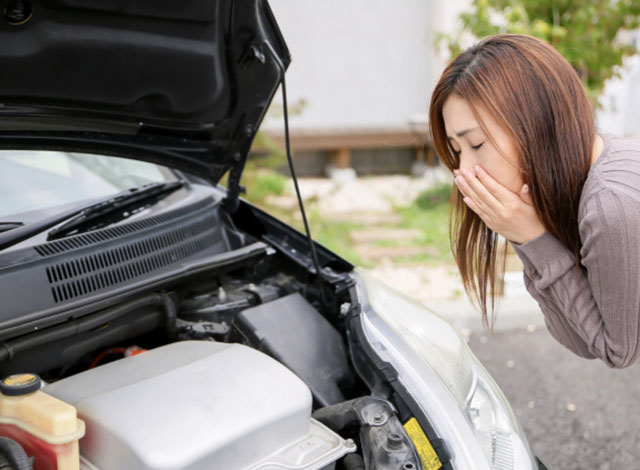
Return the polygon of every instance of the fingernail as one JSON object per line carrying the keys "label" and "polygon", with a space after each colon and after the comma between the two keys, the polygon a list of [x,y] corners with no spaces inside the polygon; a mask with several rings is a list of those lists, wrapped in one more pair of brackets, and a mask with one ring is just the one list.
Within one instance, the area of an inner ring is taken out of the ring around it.
{"label": "fingernail", "polygon": [[467,171],[464,169],[459,170],[461,171],[462,175],[466,176],[467,175]]}
{"label": "fingernail", "polygon": [[474,166],[474,168],[476,175],[480,172],[480,167],[478,166]]}

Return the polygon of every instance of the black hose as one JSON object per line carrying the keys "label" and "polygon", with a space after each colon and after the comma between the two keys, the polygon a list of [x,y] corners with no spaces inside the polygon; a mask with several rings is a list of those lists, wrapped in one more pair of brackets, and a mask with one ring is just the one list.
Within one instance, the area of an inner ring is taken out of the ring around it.
{"label": "black hose", "polygon": [[151,294],[146,296],[67,323],[27,335],[17,339],[0,344],[0,362],[13,358],[18,353],[46,343],[73,336],[99,327],[117,318],[144,307],[163,307],[167,316],[166,331],[171,333],[175,328],[176,305],[168,295]]}
{"label": "black hose", "polygon": [[313,412],[312,417],[336,432],[339,433],[350,425],[357,424],[361,425],[370,424],[370,414],[375,411],[380,412],[384,415],[390,416],[395,414],[393,405],[385,399],[369,396],[364,396],[358,398],[320,408]]}
{"label": "black hose", "polygon": [[169,339],[174,339],[176,335],[177,313],[177,307],[176,303],[170,295],[166,295],[162,295],[162,304],[164,308],[165,312],[165,330],[166,334]]}
{"label": "black hose", "polygon": [[364,399],[362,397],[320,408],[313,413],[313,418],[325,425],[334,431],[338,433],[350,425],[356,423],[360,423],[359,415],[357,410]]}
{"label": "black hose", "polygon": [[32,467],[28,457],[22,447],[14,440],[4,437],[0,437],[0,470],[32,470]]}
{"label": "black hose", "polygon": [[364,461],[362,457],[358,454],[352,453],[354,454],[349,454],[344,458],[343,463],[343,470],[366,470]]}

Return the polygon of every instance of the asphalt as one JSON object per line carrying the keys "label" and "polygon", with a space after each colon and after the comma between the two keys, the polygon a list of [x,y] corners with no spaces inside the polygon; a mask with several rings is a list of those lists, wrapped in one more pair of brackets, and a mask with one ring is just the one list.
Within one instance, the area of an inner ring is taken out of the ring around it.
{"label": "asphalt", "polygon": [[545,329],[528,325],[513,329],[505,329],[490,335],[477,330],[469,334],[469,345],[503,390],[522,426],[534,451],[550,470],[610,470],[617,469],[640,470],[640,360],[626,369],[610,369],[602,361],[579,358],[555,341]]}

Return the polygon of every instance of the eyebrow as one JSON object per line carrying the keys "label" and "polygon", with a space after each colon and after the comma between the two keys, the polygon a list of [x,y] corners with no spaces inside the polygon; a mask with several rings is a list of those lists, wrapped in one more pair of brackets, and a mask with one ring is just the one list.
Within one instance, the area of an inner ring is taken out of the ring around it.
{"label": "eyebrow", "polygon": [[[460,132],[459,132],[455,134],[459,137],[462,137],[469,132],[479,128],[479,126],[477,126],[475,127],[466,129]],[[453,138],[447,135],[447,139],[450,140]]]}

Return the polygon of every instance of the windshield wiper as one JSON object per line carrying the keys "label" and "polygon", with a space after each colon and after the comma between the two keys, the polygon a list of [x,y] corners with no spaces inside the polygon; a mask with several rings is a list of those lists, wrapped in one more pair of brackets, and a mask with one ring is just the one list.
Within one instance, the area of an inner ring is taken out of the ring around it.
{"label": "windshield wiper", "polygon": [[118,211],[129,208],[133,208],[141,202],[153,198],[159,198],[184,186],[184,182],[180,181],[163,183],[153,183],[127,190],[85,207],[75,208],[37,222],[13,229],[6,233],[0,233],[0,251],[7,248],[59,224],[65,222],[48,233],[47,241],[65,236],[75,231],[79,232],[90,222],[94,221]]}
{"label": "windshield wiper", "polygon": [[81,232],[88,227],[89,222],[98,220],[106,216],[125,209],[132,208],[140,202],[148,200],[156,197],[163,196],[179,188],[183,187],[184,183],[180,181],[165,183],[153,183],[131,189],[113,196],[108,199],[91,205],[81,210],[81,212],[74,216],[66,222],[48,232],[47,239],[49,241]]}
{"label": "windshield wiper", "polygon": [[0,232],[4,232],[7,231],[23,226],[23,224],[19,222],[0,222]]}

